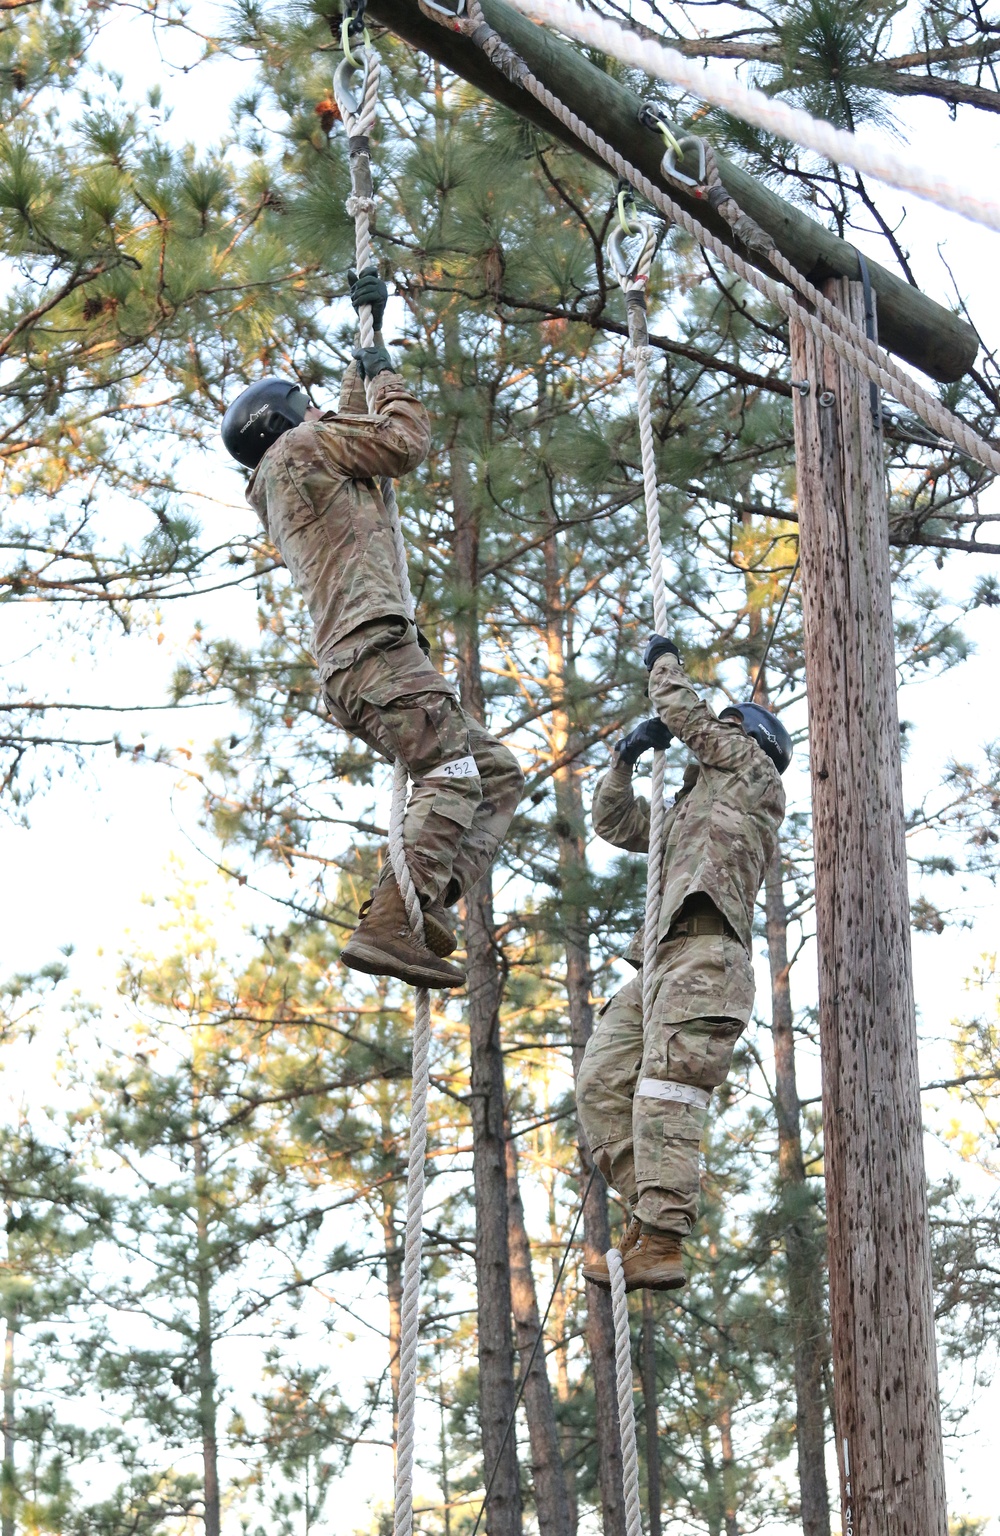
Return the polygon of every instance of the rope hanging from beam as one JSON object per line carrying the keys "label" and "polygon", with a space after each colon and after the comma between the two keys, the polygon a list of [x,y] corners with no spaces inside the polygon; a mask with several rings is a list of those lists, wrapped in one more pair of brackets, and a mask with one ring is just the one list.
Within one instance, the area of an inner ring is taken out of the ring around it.
{"label": "rope hanging from beam", "polygon": [[[410,1128],[400,1330],[398,1415],[393,1536],[412,1536],[417,1355],[429,1074],[430,994],[426,988],[415,990]],[[359,273],[373,261],[370,228],[375,206],[370,166],[369,135],[376,120],[380,59],[368,42],[357,44],[358,62],[348,52],[335,74],[334,92],[348,134],[352,192],[345,207],[355,220],[356,268]],[[404,855],[403,824],[408,794],[408,773],[403,761],[395,761],[388,840],[390,860],[414,935],[423,940],[424,924],[419,899]],[[404,603],[412,621],[415,612],[393,480],[383,477],[379,486],[392,529],[398,580]],[[374,329],[370,305],[359,309],[359,332],[362,349],[374,345]],[[349,85],[351,70],[360,65],[364,68],[361,102],[356,99]],[[367,398],[372,405],[373,381],[366,381]]]}
{"label": "rope hanging from beam", "polygon": [[[646,316],[646,287],[658,239],[658,228],[649,221],[636,220],[639,243],[634,259],[627,260],[622,245],[627,226],[619,200],[620,225],[611,236],[609,254],[613,270],[625,296],[630,344],[629,354],[635,376],[654,628],[659,634],[667,633],[668,621],[649,377],[650,352]],[[629,1320],[622,1255],[615,1247],[606,1254],[611,1282],[619,1420],[622,1455],[626,1536],[642,1536]],[[649,1028],[661,905],[665,818],[665,751],[657,748],[653,755],[643,946],[642,1007],[644,1030]]]}
{"label": "rope hanging from beam", "polygon": [[898,189],[912,192],[926,200],[994,230],[1000,230],[1000,202],[980,190],[959,184],[943,171],[932,173],[925,164],[882,143],[839,128],[781,100],[747,87],[711,61],[694,61],[646,36],[642,36],[591,10],[584,10],[570,0],[509,0],[520,12],[620,61],[681,88],[751,124],[814,151],[830,161],[848,165]]}
{"label": "rope hanging from beam", "polygon": [[769,262],[819,311],[815,314],[801,304],[789,288],[767,276],[709,230],[607,142],[541,82],[486,21],[478,0],[469,0],[467,15],[456,17],[418,0],[421,11],[440,25],[463,32],[482,49],[496,69],[523,88],[607,164],[616,176],[626,180],[662,213],[785,314],[801,322],[852,367],[923,420],[932,431],[993,472],[1000,475],[1000,452],[914,380],[875,342],[829,301],[774,248],[770,236],[744,214],[722,185],[710,146],[705,144],[707,194],[722,216],[759,250],[766,246]]}

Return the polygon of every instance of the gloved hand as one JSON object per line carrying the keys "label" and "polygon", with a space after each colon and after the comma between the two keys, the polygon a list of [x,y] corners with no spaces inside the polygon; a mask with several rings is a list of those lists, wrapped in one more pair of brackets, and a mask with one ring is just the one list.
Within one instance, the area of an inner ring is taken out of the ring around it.
{"label": "gloved hand", "polygon": [[416,637],[418,646],[425,656],[430,657],[431,653],[431,645],[429,639],[418,626]]}
{"label": "gloved hand", "polygon": [[372,380],[382,371],[392,371],[393,365],[389,353],[383,344],[377,344],[370,348],[360,349],[355,353],[360,373],[365,380]]}
{"label": "gloved hand", "polygon": [[672,734],[662,720],[655,716],[643,720],[615,745],[615,750],[619,761],[632,768],[643,753],[651,749],[666,749],[673,739]]}
{"label": "gloved hand", "polygon": [[679,650],[672,640],[654,633],[647,644],[643,656],[643,664],[649,672],[657,660],[668,652],[679,660],[680,656]]}
{"label": "gloved hand", "polygon": [[373,325],[376,331],[381,331],[388,294],[387,284],[379,277],[377,270],[374,266],[368,266],[359,274],[352,268],[347,272],[351,302],[357,312],[362,304],[371,305]]}

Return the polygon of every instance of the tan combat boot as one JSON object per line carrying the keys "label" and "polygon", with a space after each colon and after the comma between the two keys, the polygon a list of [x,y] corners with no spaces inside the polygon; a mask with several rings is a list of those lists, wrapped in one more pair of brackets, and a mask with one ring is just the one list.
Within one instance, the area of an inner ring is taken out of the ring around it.
{"label": "tan combat boot", "polygon": [[452,988],[464,985],[465,973],[438,956],[428,944],[421,942],[413,935],[395,878],[383,880],[375,890],[371,899],[362,906],[360,923],[344,947],[341,957],[348,967],[368,974],[393,976],[413,986],[436,988]]}
{"label": "tan combat boot", "polygon": [[427,945],[436,956],[443,957],[451,954],[457,946],[457,937],[447,910],[439,900],[426,905],[423,910],[425,940]]}
{"label": "tan combat boot", "polygon": [[680,1236],[651,1228],[644,1225],[637,1239],[623,1258],[626,1292],[640,1289],[667,1291],[683,1288],[687,1283]]}
{"label": "tan combat boot", "polygon": [[[427,946],[435,956],[444,957],[451,954],[457,948],[457,936],[447,909],[439,899],[424,904],[426,898],[421,898],[424,922],[424,935]],[[391,865],[387,863],[378,884],[395,883]],[[371,901],[362,905],[360,915],[363,919],[370,909]]]}
{"label": "tan combat boot", "polygon": [[[605,1288],[610,1289],[610,1275],[606,1255],[601,1254],[597,1260],[584,1265],[583,1271],[585,1278]],[[624,1262],[641,1234],[641,1223],[637,1217],[632,1217],[627,1223],[617,1246]]]}

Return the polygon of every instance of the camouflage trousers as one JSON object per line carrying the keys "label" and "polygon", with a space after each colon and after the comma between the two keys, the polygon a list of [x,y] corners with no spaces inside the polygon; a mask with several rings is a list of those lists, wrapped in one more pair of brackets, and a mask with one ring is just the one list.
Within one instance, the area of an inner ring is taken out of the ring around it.
{"label": "camouflage trousers", "polygon": [[415,626],[395,617],[369,624],[347,636],[324,666],[326,702],[335,721],[389,760],[403,759],[413,782],[404,822],[404,840],[410,872],[425,905],[440,898],[447,906],[455,903],[490,869],[523,791],[523,776],[513,754],[461,708],[454,687],[430,664],[417,643]]}
{"label": "camouflage trousers", "polygon": [[689,1232],[697,1216],[700,1180],[700,1145],[712,1090],[726,1081],[735,1045],[746,1025],[753,999],[753,979],[749,961],[739,941],[725,936],[696,936],[662,941],[657,952],[650,1026],[643,1036],[641,971],[605,1004],[587,1046],[577,1085],[578,1111],[595,1160],[606,1180],[650,1227],[683,1236]]}

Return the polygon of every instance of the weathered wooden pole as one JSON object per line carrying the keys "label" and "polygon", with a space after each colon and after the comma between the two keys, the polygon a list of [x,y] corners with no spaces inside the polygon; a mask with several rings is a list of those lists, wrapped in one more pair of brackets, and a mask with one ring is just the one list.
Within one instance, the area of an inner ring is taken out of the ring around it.
{"label": "weathered wooden pole", "polygon": [[[810,383],[794,404],[802,593],[810,736],[835,1415],[845,1536],[945,1536],[947,1525],[911,960],[884,461],[867,383],[794,321],[791,330],[792,378]],[[863,289],[835,278],[826,292],[864,326]]]}

